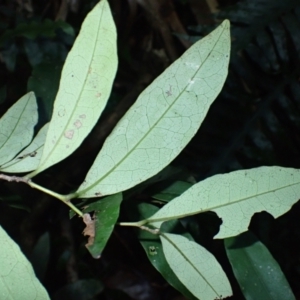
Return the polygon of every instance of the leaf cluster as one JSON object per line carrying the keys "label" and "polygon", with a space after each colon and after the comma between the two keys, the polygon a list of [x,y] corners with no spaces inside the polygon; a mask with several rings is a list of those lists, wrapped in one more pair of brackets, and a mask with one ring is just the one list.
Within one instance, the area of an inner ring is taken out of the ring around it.
{"label": "leaf cluster", "polygon": [[[214,211],[223,221],[217,237],[221,238],[233,236],[247,229],[253,213],[265,210],[277,217],[286,212],[297,199],[298,189],[298,171],[290,168],[261,168],[214,176],[192,186],[195,181],[215,174],[262,165],[278,164],[289,167],[297,167],[297,140],[291,132],[297,129],[297,103],[298,53],[296,28],[298,5],[295,1],[277,4],[265,1],[243,1],[230,9],[221,11],[219,18],[229,18],[233,24],[232,33],[234,40],[228,79],[221,95],[214,104],[200,130],[185,152],[175,161],[176,168],[169,166],[158,172],[172,160],[165,159],[169,154],[146,151],[146,156],[140,153],[150,145],[129,148],[139,139],[136,128],[143,134],[152,125],[147,113],[163,110],[159,102],[176,94],[183,77],[161,77],[165,82],[162,86],[159,79],[141,94],[136,103],[120,122],[106,141],[87,177],[79,188],[73,183],[73,192],[66,188],[68,195],[59,194],[48,189],[43,190],[64,202],[84,218],[87,227],[84,233],[89,235],[88,248],[95,258],[100,257],[120,213],[120,204],[123,197],[123,208],[120,215],[121,225],[137,226],[147,231],[138,232],[138,237],[150,261],[168,282],[188,298],[203,296],[203,286],[208,283],[216,298],[229,295],[228,283],[219,270],[218,289],[206,277],[203,266],[214,262],[210,269],[213,273],[219,266],[215,259],[201,244],[213,252],[216,244],[211,239],[218,231],[218,220],[209,211]],[[28,147],[21,143],[14,153],[5,151],[1,167],[3,172],[32,172],[23,180],[34,188],[44,189],[29,179],[62,160],[76,149],[97,120],[97,115],[81,136],[77,135],[90,111],[81,104],[82,91],[99,98],[103,94],[93,89],[98,85],[97,70],[87,68],[79,75],[66,63],[63,72],[60,91],[57,96],[49,131],[45,126]],[[289,300],[294,297],[288,284],[276,261],[262,243],[249,233],[245,233],[239,238],[225,239],[225,248],[236,278],[246,298],[251,297],[250,277],[244,277],[245,267],[256,275],[259,271],[261,280],[259,289],[252,292],[265,298],[281,296],[275,289],[282,287],[281,291]],[[191,107],[204,90],[193,90],[194,79],[202,78],[198,75],[190,78],[183,91],[187,92],[183,98]],[[47,79],[47,67],[50,71],[54,68],[51,64],[39,65],[29,87],[41,86],[38,81],[40,74]],[[26,36],[26,30],[33,30],[31,38],[40,35],[33,27],[21,27],[14,32],[8,33],[10,39],[16,36]],[[163,138],[168,133],[155,134],[158,150],[163,144],[166,149],[172,144]],[[58,121],[67,114],[64,108],[66,98],[68,103],[77,103],[65,123]],[[102,288],[98,282],[77,281],[82,287],[94,284],[92,288],[99,293]],[[76,206],[69,201],[73,198],[96,197],[113,194],[98,201],[84,199],[80,202],[73,200]],[[48,102],[48,118],[54,92],[47,98],[47,88],[39,91]],[[174,130],[172,145],[176,145],[176,131],[183,129],[186,125],[183,121],[177,129],[175,123],[170,124]],[[44,26],[46,34],[54,35],[58,24]],[[69,96],[71,90],[65,89],[69,85],[80,90],[81,96]],[[178,114],[185,116],[184,105],[179,106],[172,113],[172,119]],[[142,96],[157,98],[158,103],[147,106]],[[86,72],[87,84],[74,87],[73,76],[79,83]],[[180,138],[181,142],[171,150],[180,151],[189,139]],[[159,117],[152,122],[163,131],[165,124]],[[83,48],[66,61],[82,62],[78,58]],[[186,64],[196,60],[187,53],[182,60]],[[241,265],[248,250],[251,258],[248,265]],[[256,233],[267,242],[270,231],[263,235],[259,228]],[[270,228],[271,220],[268,215],[265,221],[259,223]],[[278,274],[276,283],[267,276],[271,272]],[[205,282],[195,288],[198,276],[203,277]],[[200,203],[185,205],[191,199],[202,199]],[[33,117],[31,125],[30,142],[36,121]],[[201,252],[204,261],[193,260]],[[60,68],[56,68],[57,87]],[[155,89],[166,92],[163,98]],[[73,285],[67,294],[79,288]],[[29,103],[32,95],[28,94],[25,100]],[[76,107],[85,111],[81,114],[76,112]],[[187,159],[187,153],[198,159]],[[146,142],[151,140],[151,134],[147,134]],[[173,70],[179,69],[179,65],[173,64]],[[185,217],[180,224],[175,219]],[[139,117],[147,114],[147,121]],[[127,190],[123,195],[114,193]],[[286,151],[282,153],[282,140]],[[162,155],[164,162],[156,160]],[[155,235],[160,227],[160,237]],[[61,143],[64,138],[72,141]],[[108,77],[114,77],[114,69]],[[217,253],[218,261],[223,254]],[[253,15],[244,13],[253,10]],[[110,91],[103,95],[107,99]],[[211,295],[207,294],[204,298],[210,299]],[[257,260],[263,254],[265,259]],[[200,211],[201,216],[193,216]],[[183,262],[178,265],[178,261],[183,258]],[[227,277],[231,270],[226,269]],[[136,210],[135,216],[130,210]],[[277,201],[272,201],[275,194]],[[152,202],[155,207],[145,202]],[[144,183],[134,186],[146,179]],[[168,71],[172,74],[172,66]],[[157,212],[161,205],[165,206]]]}

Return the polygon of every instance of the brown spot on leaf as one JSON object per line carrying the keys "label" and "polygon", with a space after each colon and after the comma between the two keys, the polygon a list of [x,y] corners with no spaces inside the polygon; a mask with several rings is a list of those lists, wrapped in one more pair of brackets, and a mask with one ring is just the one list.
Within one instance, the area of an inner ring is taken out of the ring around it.
{"label": "brown spot on leaf", "polygon": [[93,245],[95,236],[95,219],[91,217],[89,213],[85,213],[83,216],[83,221],[86,225],[86,226],[83,231],[83,235],[85,236],[89,236],[88,241],[89,242],[85,245],[87,248]]}
{"label": "brown spot on leaf", "polygon": [[72,139],[74,134],[74,130],[67,130],[66,132],[65,130],[64,136],[69,139]]}
{"label": "brown spot on leaf", "polygon": [[98,92],[96,95],[97,98],[101,97],[101,93]]}
{"label": "brown spot on leaf", "polygon": [[38,152],[34,151],[30,153],[29,156],[31,157],[35,157],[37,153]]}
{"label": "brown spot on leaf", "polygon": [[169,85],[169,89],[170,90],[166,91],[167,96],[171,96],[172,94],[172,87],[173,86]]}
{"label": "brown spot on leaf", "polygon": [[62,109],[58,111],[58,116],[63,117],[65,114],[65,109]]}
{"label": "brown spot on leaf", "polygon": [[96,196],[101,196],[101,193],[100,192],[96,192],[95,195]]}
{"label": "brown spot on leaf", "polygon": [[29,156],[30,157],[35,157],[37,153],[37,151],[33,151],[33,152],[28,153],[21,156],[17,157],[17,159],[23,159]]}
{"label": "brown spot on leaf", "polygon": [[79,118],[84,119],[86,118],[86,115],[84,114],[80,115],[79,114]]}
{"label": "brown spot on leaf", "polygon": [[74,123],[74,125],[78,130],[82,125],[82,124],[80,120],[76,120]]}

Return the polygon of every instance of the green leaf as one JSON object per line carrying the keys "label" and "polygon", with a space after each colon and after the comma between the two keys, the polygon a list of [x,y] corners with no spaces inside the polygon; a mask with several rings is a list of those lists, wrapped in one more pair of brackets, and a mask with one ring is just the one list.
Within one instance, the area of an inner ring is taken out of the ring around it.
{"label": "green leaf", "polygon": [[36,39],[40,36],[49,37],[55,37],[57,29],[62,29],[64,32],[73,36],[74,34],[74,29],[67,23],[63,21],[59,20],[54,22],[54,21],[47,19],[46,18],[43,22],[39,22],[33,21],[29,23],[21,23],[17,25],[15,29],[11,30],[6,30],[4,34],[0,38],[0,45],[4,45],[7,41],[11,41],[14,37],[21,36],[31,39]]}
{"label": "green leaf", "polygon": [[32,266],[25,257],[18,246],[6,233],[0,225],[0,241],[1,245],[0,250],[0,298],[3,299],[40,299],[38,300],[50,299],[46,291],[35,276]]}
{"label": "green leaf", "polygon": [[88,15],[83,23],[81,30],[75,42],[73,47],[69,53],[62,71],[61,79],[58,93],[55,100],[53,113],[48,132],[42,157],[38,169],[28,176],[31,177],[62,160],[71,154],[81,143],[91,130],[97,121],[103,110],[110,94],[117,67],[116,32],[115,26],[107,0],[101,0]]}
{"label": "green leaf", "polygon": [[182,150],[198,130],[211,104],[220,92],[227,75],[230,48],[229,21],[225,20],[217,29],[187,50],[180,58],[169,67],[144,90],[135,103],[118,123],[111,134],[106,140],[92,167],[86,177],[85,181],[76,192],[81,197],[95,197],[96,193],[104,195],[111,194],[128,189],[151,177],[156,174],[172,161]]}
{"label": "green leaf", "polygon": [[[37,99],[41,98],[41,101],[39,103],[39,111],[42,107],[42,112],[44,112],[46,116],[46,121],[49,121],[51,118],[53,108],[53,104],[57,91],[59,87],[59,82],[61,74],[62,68],[62,62],[58,61],[53,61],[49,62],[44,62],[34,67],[32,71],[32,74],[28,81],[27,85],[27,89],[35,91],[35,96],[36,94]],[[41,114],[40,117],[41,120]]]}
{"label": "green leaf", "polygon": [[89,242],[86,246],[89,251],[94,258],[100,258],[101,254],[103,251],[116,223],[119,216],[120,205],[122,201],[122,193],[118,193],[104,198],[90,204],[86,204],[83,212],[86,213],[94,211],[94,215],[95,235],[94,239],[89,240]]}
{"label": "green leaf", "polygon": [[152,198],[156,199],[161,201],[168,202],[176,197],[180,195],[193,185],[191,183],[183,181],[176,181],[166,188],[160,192],[153,195]]}
{"label": "green leaf", "polygon": [[[188,299],[196,299],[185,286],[181,282],[174,273],[167,262],[167,261],[163,252],[162,245],[159,236],[151,233],[145,230],[138,230],[138,238],[141,244],[145,251],[148,258],[151,263],[162,275],[166,279],[168,283],[179,291]],[[138,206],[139,214],[140,216],[145,218],[156,212],[158,209],[157,207],[147,203],[143,203]],[[166,224],[168,228],[164,227],[164,231],[168,231],[172,225]],[[175,221],[177,225],[178,227],[179,222]]]}
{"label": "green leaf", "polygon": [[224,298],[232,295],[230,284],[223,270],[213,255],[200,245],[182,236],[174,234],[165,233],[160,236],[162,243],[165,256],[168,263],[173,271],[184,285],[199,299],[208,299]]}
{"label": "green leaf", "polygon": [[297,202],[300,197],[300,170],[289,168],[275,167],[262,167],[246,170],[242,170],[236,171],[226,174],[215,175],[196,184],[180,196],[176,198],[147,220],[147,222],[158,228],[166,220],[173,219],[208,211],[215,211],[223,221],[219,232],[215,238],[224,238],[234,236],[247,230],[252,215],[257,212],[266,211],[273,215],[276,218],[287,212],[293,204]]}
{"label": "green leaf", "polygon": [[9,161],[19,152],[26,146],[29,144],[32,139],[34,131],[34,127],[37,122],[38,118],[37,107],[35,96],[33,92],[29,92],[17,101],[3,116],[0,120],[0,166]]}
{"label": "green leaf", "polygon": [[63,300],[67,299],[72,300],[82,300],[95,299],[98,294],[102,292],[104,288],[104,284],[100,281],[96,279],[81,279],[67,285],[63,287],[57,292],[55,294],[53,298],[55,300]]}
{"label": "green leaf", "polygon": [[283,299],[288,300],[296,299],[286,279],[277,262],[265,246],[250,232],[246,232],[237,237],[225,239],[224,241],[227,255],[232,266],[236,278],[244,295],[247,300],[255,299],[274,300],[279,300]]}
{"label": "green leaf", "polygon": [[36,275],[40,280],[43,280],[45,276],[47,269],[49,261],[50,255],[50,236],[49,232],[45,232],[44,234],[40,236],[33,249],[29,258]]}
{"label": "green leaf", "polygon": [[41,158],[42,153],[45,140],[48,129],[49,123],[46,123],[40,130],[29,146],[20,153],[12,160],[1,167],[0,169],[2,172],[15,173],[29,172],[35,170],[37,167]]}

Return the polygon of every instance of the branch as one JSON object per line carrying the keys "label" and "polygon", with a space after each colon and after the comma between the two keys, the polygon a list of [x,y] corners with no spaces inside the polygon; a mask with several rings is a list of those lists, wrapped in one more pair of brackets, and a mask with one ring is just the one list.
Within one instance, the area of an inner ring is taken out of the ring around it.
{"label": "branch", "polygon": [[82,218],[83,214],[76,206],[72,204],[68,196],[69,195],[63,195],[50,190],[32,182],[31,179],[26,178],[22,177],[5,175],[6,174],[0,174],[0,179],[5,180],[9,182],[22,182],[28,184],[31,188],[35,188],[58,199],[68,206],[76,213]]}

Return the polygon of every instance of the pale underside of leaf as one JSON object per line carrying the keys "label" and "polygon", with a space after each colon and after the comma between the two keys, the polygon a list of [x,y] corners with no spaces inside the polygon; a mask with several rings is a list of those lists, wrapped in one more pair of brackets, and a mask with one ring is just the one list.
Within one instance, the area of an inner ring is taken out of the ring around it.
{"label": "pale underside of leaf", "polygon": [[0,264],[0,299],[22,299],[43,300],[50,299],[46,291],[35,276],[32,266],[25,257],[17,245],[6,233],[0,225],[0,241],[1,245],[0,250],[0,255],[1,259]]}
{"label": "pale underside of leaf", "polygon": [[180,218],[186,216],[208,211],[212,211],[216,212],[223,222],[218,233],[214,238],[225,238],[237,235],[247,230],[253,213],[264,211],[268,212],[276,218],[287,212],[293,204],[297,202],[300,197],[300,170],[275,166],[273,167],[262,167],[246,170],[242,170],[236,171],[226,174],[215,175],[196,184],[180,196],[171,201],[150,218],[146,221],[159,228],[164,221],[169,219]]}
{"label": "pale underside of leaf", "polygon": [[0,166],[9,161],[19,152],[25,147],[29,144],[32,139],[34,131],[34,127],[37,122],[38,118],[37,105],[34,93],[33,92],[29,92],[17,101],[3,116],[0,120]]}
{"label": "pale underside of leaf", "polygon": [[103,110],[106,104],[110,94],[117,67],[116,32],[115,26],[107,0],[101,0],[88,15],[83,23],[81,30],[71,50],[68,55],[65,63],[62,72],[58,93],[55,100],[53,112],[41,160],[38,169],[28,177],[32,177],[38,173],[62,160],[68,156],[81,144],[83,140],[89,133],[97,121]]}
{"label": "pale underside of leaf", "polygon": [[173,160],[182,150],[198,130],[211,104],[220,92],[227,75],[230,48],[229,21],[225,20],[217,29],[187,50],[182,56],[168,68],[144,90],[135,103],[120,121],[106,140],[102,149],[98,155],[84,182],[78,190],[77,195],[81,197],[93,197],[100,195],[113,194],[130,188],[155,175]]}
{"label": "pale underside of leaf", "polygon": [[[185,297],[190,300],[195,300],[196,298],[182,283],[174,273],[167,262],[164,255],[161,241],[159,235],[155,235],[146,230],[138,230],[138,238],[141,244],[145,251],[148,258],[151,263],[161,274],[169,284],[179,291]],[[147,203],[140,203],[137,208],[137,212],[129,209],[129,215],[130,219],[131,217],[130,213],[135,220],[138,216],[146,218],[154,214],[159,208],[151,204]],[[191,240],[193,239],[188,233],[184,232],[183,226],[181,226],[179,221],[175,220],[169,223],[164,226],[164,232],[169,232],[175,228],[183,232],[181,234],[186,234],[185,236]]]}
{"label": "pale underside of leaf", "polygon": [[224,298],[232,295],[230,284],[223,270],[213,255],[200,245],[180,235],[164,233],[160,238],[161,238],[164,253],[167,261],[173,271],[182,283],[199,299],[213,300],[220,297]]}
{"label": "pale underside of leaf", "polygon": [[14,159],[3,165],[0,169],[2,172],[15,173],[29,172],[35,170],[37,167],[41,158],[42,153],[45,140],[49,125],[47,122],[40,130],[29,146],[17,155]]}

